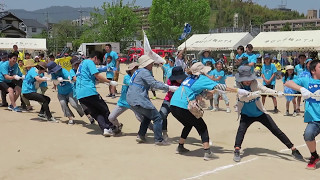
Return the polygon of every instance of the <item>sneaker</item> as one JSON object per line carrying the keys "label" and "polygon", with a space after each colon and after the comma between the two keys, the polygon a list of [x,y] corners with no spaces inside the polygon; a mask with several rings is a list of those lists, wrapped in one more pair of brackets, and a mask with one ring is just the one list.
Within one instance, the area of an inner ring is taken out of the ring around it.
{"label": "sneaker", "polygon": [[46,116],[45,114],[40,113],[39,112],[38,117],[43,118],[47,117]]}
{"label": "sneaker", "polygon": [[317,166],[318,165],[316,164],[320,162],[320,158],[318,158],[320,157],[316,158],[313,156],[311,156],[310,160],[306,168],[307,169],[311,170],[315,170]]}
{"label": "sneaker", "polygon": [[185,146],[178,146],[176,150],[176,154],[181,154],[191,151],[185,148],[183,147]]}
{"label": "sneaker", "polygon": [[13,111],[14,107],[11,105],[9,105],[8,108],[9,110]]}
{"label": "sneaker", "polygon": [[209,153],[205,152],[204,155],[204,160],[208,161],[214,159],[218,158],[218,156],[214,155],[213,152],[210,151]]}
{"label": "sneaker", "polygon": [[114,135],[116,135],[120,134],[122,129],[123,125],[121,122],[119,126],[114,128],[113,131]]}
{"label": "sneaker", "polygon": [[12,109],[14,110],[12,111],[17,112],[22,112],[22,111],[18,106]]}
{"label": "sneaker", "polygon": [[236,162],[240,162],[241,160],[240,154],[240,150],[238,149],[237,148],[234,152],[234,155],[233,160]]}
{"label": "sneaker", "polygon": [[110,94],[105,97],[112,97],[112,94]]}
{"label": "sneaker", "polygon": [[156,142],[155,141],[155,145],[158,146],[166,146],[170,145],[170,143],[164,140]]}
{"label": "sneaker", "polygon": [[113,94],[111,98],[114,99],[117,97],[114,95]]}
{"label": "sneaker", "polygon": [[279,110],[278,109],[274,109],[274,112],[275,114],[279,112]]}
{"label": "sneaker", "polygon": [[213,110],[213,108],[214,107],[210,106],[206,109],[209,110]]}
{"label": "sneaker", "polygon": [[136,140],[138,143],[145,143],[146,141],[145,137],[143,136],[137,135]]}
{"label": "sneaker", "polygon": [[284,115],[285,116],[289,116],[289,112],[287,110]]}
{"label": "sneaker", "polygon": [[169,139],[167,131],[163,131],[163,137],[164,141],[168,141]]}
{"label": "sneaker", "polygon": [[227,113],[231,113],[231,111],[229,107],[227,107],[226,110]]}
{"label": "sneaker", "polygon": [[0,106],[1,107],[8,107],[8,103],[2,103]]}
{"label": "sneaker", "polygon": [[294,149],[296,150],[292,150],[292,156],[295,158],[293,159],[299,160],[303,160],[303,157],[299,151],[300,150]]}
{"label": "sneaker", "polygon": [[58,123],[60,122],[53,117],[50,118],[47,118],[48,122]]}
{"label": "sneaker", "polygon": [[236,105],[233,107],[235,108],[235,112],[238,112],[238,106]]}
{"label": "sneaker", "polygon": [[74,121],[73,120],[69,120],[68,123],[68,125],[73,125],[74,123]]}
{"label": "sneaker", "polygon": [[103,136],[108,137],[110,137],[114,135],[113,131],[110,127],[110,129],[104,129]]}
{"label": "sneaker", "polygon": [[297,113],[295,111],[292,116],[295,117],[297,116]]}
{"label": "sneaker", "polygon": [[219,109],[215,107],[210,111],[213,112],[217,112],[218,110]]}
{"label": "sneaker", "polygon": [[158,98],[155,96],[151,98],[154,100],[156,100]]}

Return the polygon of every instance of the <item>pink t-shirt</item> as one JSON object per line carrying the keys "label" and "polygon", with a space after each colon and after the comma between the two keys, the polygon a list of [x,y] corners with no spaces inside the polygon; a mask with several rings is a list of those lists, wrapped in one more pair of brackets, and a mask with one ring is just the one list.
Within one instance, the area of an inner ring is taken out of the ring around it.
{"label": "pink t-shirt", "polygon": [[[164,99],[165,100],[170,102],[173,95],[173,92],[169,91],[168,91]],[[171,82],[168,78],[167,83],[167,85],[172,86],[180,86],[181,84],[175,81],[172,83]]]}

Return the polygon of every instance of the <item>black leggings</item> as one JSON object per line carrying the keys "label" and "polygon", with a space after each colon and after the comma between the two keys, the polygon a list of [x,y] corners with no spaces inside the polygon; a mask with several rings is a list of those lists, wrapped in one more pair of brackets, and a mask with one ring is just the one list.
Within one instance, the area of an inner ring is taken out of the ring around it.
{"label": "black leggings", "polygon": [[267,128],[284,144],[289,148],[289,149],[293,147],[293,145],[291,141],[289,139],[278,127],[273,120],[270,115],[264,113],[264,114],[258,117],[249,117],[245,115],[242,114],[241,116],[240,123],[237,133],[234,147],[238,147],[241,148],[242,143],[247,130],[252,123],[257,121],[264,125]]}
{"label": "black leggings", "polygon": [[49,98],[51,97],[45,96],[45,95],[33,92],[32,93],[24,94],[23,95],[26,99],[31,100],[37,101],[38,102],[42,104],[40,112],[41,114],[45,113],[48,119],[49,117],[49,120],[52,116],[52,115],[49,108],[49,104],[51,99]]}
{"label": "black leggings", "polygon": [[186,139],[190,132],[193,126],[194,127],[195,127],[198,133],[201,137],[202,143],[209,142],[209,136],[206,123],[204,121],[202,118],[197,119],[190,111],[176,106],[170,106],[170,109],[172,114],[178,121],[184,125],[184,127],[181,134],[181,138]]}

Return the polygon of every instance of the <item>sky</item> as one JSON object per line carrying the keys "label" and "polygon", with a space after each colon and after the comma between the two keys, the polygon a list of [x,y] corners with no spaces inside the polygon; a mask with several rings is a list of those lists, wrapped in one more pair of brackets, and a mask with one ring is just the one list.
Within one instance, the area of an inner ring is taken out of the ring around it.
{"label": "sky", "polygon": [[[23,9],[31,11],[48,7],[53,6],[65,6],[78,7],[82,6],[83,7],[99,7],[105,2],[112,2],[112,0],[0,0],[0,3],[5,3],[5,10],[12,9]],[[306,14],[308,9],[313,9],[320,10],[320,0],[253,0],[253,2],[257,3],[264,6],[265,5],[270,8],[276,8],[280,5],[282,1],[287,2],[287,8],[299,11],[301,13]],[[136,0],[136,5],[144,7],[148,7],[152,5],[152,0]],[[126,2],[133,0],[123,0]]]}

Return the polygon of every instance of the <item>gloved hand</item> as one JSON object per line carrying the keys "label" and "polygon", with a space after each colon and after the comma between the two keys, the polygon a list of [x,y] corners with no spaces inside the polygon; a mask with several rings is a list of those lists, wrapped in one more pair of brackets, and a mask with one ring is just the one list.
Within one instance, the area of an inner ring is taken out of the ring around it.
{"label": "gloved hand", "polygon": [[242,89],[240,89],[238,88],[237,92],[239,96],[248,96],[250,92],[246,90]]}
{"label": "gloved hand", "polygon": [[45,81],[50,81],[52,79],[48,77],[43,77],[41,78],[47,80]]}
{"label": "gloved hand", "polygon": [[277,95],[279,98],[283,98],[284,97],[284,93],[281,91],[277,91]]}
{"label": "gloved hand", "polygon": [[23,81],[25,79],[25,75],[24,74],[21,78]]}
{"label": "gloved hand", "polygon": [[310,91],[303,87],[302,88],[301,86],[300,91],[302,95],[303,99],[309,99],[311,97],[312,93]]}
{"label": "gloved hand", "polygon": [[20,76],[16,75],[13,76],[15,80],[20,80],[22,78]]}
{"label": "gloved hand", "polygon": [[113,86],[117,86],[119,84],[115,81],[110,81],[110,85]]}
{"label": "gloved hand", "polygon": [[261,91],[253,91],[255,92],[250,92],[248,96],[249,97],[251,98],[249,99],[257,99],[255,98],[261,97],[260,92]]}
{"label": "gloved hand", "polygon": [[169,91],[174,92],[180,87],[177,86],[169,86]]}
{"label": "gloved hand", "polygon": [[58,77],[57,79],[59,82],[63,82],[63,78],[62,77]]}

